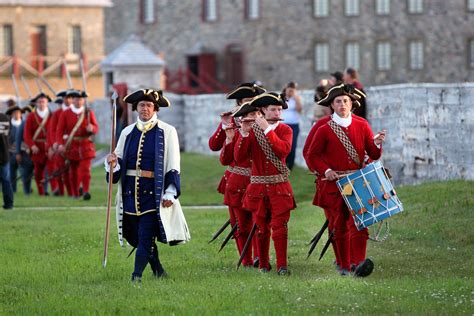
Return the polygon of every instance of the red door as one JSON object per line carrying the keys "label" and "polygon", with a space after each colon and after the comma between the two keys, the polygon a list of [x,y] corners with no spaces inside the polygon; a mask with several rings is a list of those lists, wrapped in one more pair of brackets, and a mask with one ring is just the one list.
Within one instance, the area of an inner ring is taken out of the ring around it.
{"label": "red door", "polygon": [[43,56],[44,57],[47,53],[46,49],[47,45],[46,40],[46,26],[42,25],[43,26],[35,26],[30,34],[31,48],[31,57],[32,59],[31,64],[35,69],[39,69],[40,65],[39,56]]}
{"label": "red door", "polygon": [[203,53],[199,55],[199,60],[198,64],[199,70],[199,74],[198,76],[204,84],[209,86],[213,86],[216,81],[217,83],[216,64],[216,55],[211,53]]}

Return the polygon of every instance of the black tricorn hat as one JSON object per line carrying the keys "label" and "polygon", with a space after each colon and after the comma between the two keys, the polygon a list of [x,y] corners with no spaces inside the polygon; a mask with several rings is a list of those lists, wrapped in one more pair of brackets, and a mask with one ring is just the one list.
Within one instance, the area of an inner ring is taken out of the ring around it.
{"label": "black tricorn hat", "polygon": [[266,90],[262,87],[254,83],[242,83],[235,89],[226,96],[227,99],[236,99],[240,100],[246,98],[252,98],[257,96],[266,92]]}
{"label": "black tricorn hat", "polygon": [[31,98],[31,102],[37,102],[39,98],[45,98],[49,101],[47,102],[52,102],[52,100],[48,95],[43,92],[41,92],[37,95],[32,99]]}
{"label": "black tricorn hat", "polygon": [[353,86],[348,84],[342,84],[331,87],[324,98],[318,101],[318,105],[326,106],[330,106],[333,100],[337,97],[345,95],[351,98],[351,99],[355,104],[356,106],[360,105],[358,101],[362,98],[366,97],[364,93]]}
{"label": "black tricorn hat", "polygon": [[147,89],[142,89],[135,91],[124,97],[123,101],[132,104],[132,110],[135,111],[139,102],[142,101],[146,101],[153,102],[155,106],[155,111],[158,111],[158,107],[170,107],[170,102],[163,94],[163,90]]}
{"label": "black tricorn hat", "polygon": [[259,108],[256,107],[251,105],[252,102],[245,102],[231,115],[234,117],[242,117],[250,113],[255,111],[259,111]]}
{"label": "black tricorn hat", "polygon": [[285,97],[280,94],[276,92],[269,92],[260,95],[254,99],[251,103],[252,106],[257,108],[272,105],[278,105],[284,107],[282,108],[287,110],[288,106],[285,100]]}
{"label": "black tricorn hat", "polygon": [[25,106],[21,109],[22,113],[26,113],[27,112],[31,113],[33,111],[34,107],[34,106],[35,105],[29,104]]}
{"label": "black tricorn hat", "polygon": [[56,93],[56,96],[62,98],[68,97],[73,95],[76,94],[77,94],[78,90],[70,89],[65,89],[67,90],[62,90]]}
{"label": "black tricorn hat", "polygon": [[21,108],[17,105],[15,101],[11,99],[10,99],[6,102],[8,107],[6,111],[5,112],[6,115],[11,115],[14,111],[19,110],[21,111]]}
{"label": "black tricorn hat", "polygon": [[55,99],[54,102],[55,103],[60,105],[64,103],[62,98],[60,97],[59,97]]}

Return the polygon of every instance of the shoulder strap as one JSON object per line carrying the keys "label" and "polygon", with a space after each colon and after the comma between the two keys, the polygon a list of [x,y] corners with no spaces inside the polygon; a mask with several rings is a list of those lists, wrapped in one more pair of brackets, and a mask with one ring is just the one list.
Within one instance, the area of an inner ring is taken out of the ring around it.
{"label": "shoulder strap", "polygon": [[78,120],[72,130],[67,139],[65,144],[65,148],[68,149],[71,144],[72,141],[74,136],[82,123],[84,120],[85,116],[85,112],[84,110],[80,116],[79,116]]}
{"label": "shoulder strap", "polygon": [[47,133],[45,129],[45,126],[47,121],[49,117],[49,114],[48,114],[43,118],[41,122],[38,121],[38,118],[36,112],[35,115],[35,119],[38,125],[39,125],[34,134],[32,140],[35,141],[38,137],[40,132],[43,131],[46,138]]}
{"label": "shoulder strap", "polygon": [[254,132],[257,140],[267,159],[269,159],[272,163],[285,178],[288,178],[290,172],[286,165],[284,165],[280,159],[276,156],[271,147],[268,140],[265,136],[264,131],[255,123],[251,126]]}
{"label": "shoulder strap", "polygon": [[346,133],[345,133],[339,125],[332,120],[331,119],[328,123],[328,124],[336,135],[339,140],[342,144],[346,150],[351,159],[360,167],[361,166],[361,162],[356,150],[350,140]]}

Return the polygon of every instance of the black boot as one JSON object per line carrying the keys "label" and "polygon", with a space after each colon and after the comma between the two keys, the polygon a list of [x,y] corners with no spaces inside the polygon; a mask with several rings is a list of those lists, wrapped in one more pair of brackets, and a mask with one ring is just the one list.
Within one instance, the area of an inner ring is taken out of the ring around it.
{"label": "black boot", "polygon": [[140,283],[141,281],[142,274],[145,268],[148,263],[148,261],[147,257],[140,256],[136,256],[135,259],[134,272],[133,270],[132,277],[132,281],[140,279]]}
{"label": "black boot", "polygon": [[369,259],[367,258],[355,268],[354,272],[354,276],[357,277],[366,277],[370,275],[373,271],[374,267],[374,263]]}
{"label": "black boot", "polygon": [[89,192],[85,192],[83,196],[83,200],[87,200],[86,201],[91,199],[91,196]]}

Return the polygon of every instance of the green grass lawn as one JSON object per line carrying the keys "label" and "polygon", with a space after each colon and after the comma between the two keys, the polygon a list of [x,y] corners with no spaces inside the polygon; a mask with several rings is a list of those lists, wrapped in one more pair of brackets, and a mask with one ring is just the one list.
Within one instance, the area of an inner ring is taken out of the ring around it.
{"label": "green grass lawn", "polygon": [[[324,221],[322,211],[312,206],[310,201],[313,188],[312,178],[302,169],[295,170],[292,178],[299,207],[292,214],[289,226],[289,266],[292,272],[291,277],[278,277],[274,271],[265,276],[254,270],[234,270],[238,258],[233,243],[218,254],[220,240],[208,246],[207,242],[212,234],[227,218],[226,210],[197,210],[184,208],[192,236],[190,243],[178,247],[159,246],[162,262],[171,277],[164,280],[152,280],[149,267],[145,272],[141,288],[135,288],[128,282],[133,266],[133,258],[126,258],[130,248],[121,249],[116,240],[116,230],[113,222],[107,269],[101,268],[102,244],[105,220],[103,172],[99,169],[94,171],[93,199],[91,203],[58,198],[17,197],[15,204],[25,207],[8,211],[0,211],[0,314],[157,314],[161,315],[270,314],[414,314],[472,315],[474,311],[474,294],[473,269],[474,238],[473,221],[474,193],[472,181],[454,181],[402,187],[397,190],[405,207],[405,212],[391,219],[391,237],[383,243],[370,242],[368,252],[376,265],[374,273],[366,279],[342,278],[336,272],[332,264],[334,258],[330,250],[321,262],[316,261],[322,246],[306,261],[307,243]],[[185,154],[183,158],[183,201],[185,205],[221,203],[222,197],[215,193],[215,187],[223,171],[214,158]],[[52,210],[29,210],[29,206],[65,206]],[[67,206],[101,206],[87,210],[71,209]]]}

